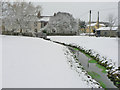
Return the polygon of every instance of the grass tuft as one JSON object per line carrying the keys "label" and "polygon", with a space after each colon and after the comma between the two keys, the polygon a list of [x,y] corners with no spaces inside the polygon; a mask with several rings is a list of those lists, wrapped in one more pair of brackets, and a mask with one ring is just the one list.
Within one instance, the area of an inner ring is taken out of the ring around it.
{"label": "grass tuft", "polygon": [[84,54],[89,58],[91,58],[91,56],[87,54]]}
{"label": "grass tuft", "polygon": [[101,69],[102,69],[103,74],[104,73],[108,73],[105,71],[108,70],[104,67],[98,64],[96,64],[97,67]]}
{"label": "grass tuft", "polygon": [[105,88],[106,88],[106,85],[101,81],[99,82],[102,87]]}
{"label": "grass tuft", "polygon": [[74,48],[74,50],[80,50],[78,48]]}
{"label": "grass tuft", "polygon": [[97,61],[93,59],[92,59],[87,62],[91,63],[97,63]]}
{"label": "grass tuft", "polygon": [[94,72],[88,72],[89,75],[93,77],[91,78],[100,78],[102,77],[98,74]]}

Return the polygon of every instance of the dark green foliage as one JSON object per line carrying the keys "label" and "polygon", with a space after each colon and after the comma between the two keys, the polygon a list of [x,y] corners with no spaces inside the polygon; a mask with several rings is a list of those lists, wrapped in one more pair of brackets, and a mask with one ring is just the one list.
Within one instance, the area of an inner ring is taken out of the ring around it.
{"label": "dark green foliage", "polygon": [[81,28],[85,28],[86,26],[85,21],[83,21],[79,20],[79,27]]}
{"label": "dark green foliage", "polygon": [[120,70],[120,66],[119,65],[118,70]]}
{"label": "dark green foliage", "polygon": [[47,31],[45,30],[41,31],[44,33],[47,33]]}
{"label": "dark green foliage", "polygon": [[47,33],[47,36],[76,36],[76,33],[64,34],[66,33]]}
{"label": "dark green foliage", "polygon": [[3,30],[2,35],[8,35],[19,36],[19,35],[24,36],[28,36],[33,37],[32,33],[27,33],[29,32],[23,33],[16,32],[8,31],[4,31]]}

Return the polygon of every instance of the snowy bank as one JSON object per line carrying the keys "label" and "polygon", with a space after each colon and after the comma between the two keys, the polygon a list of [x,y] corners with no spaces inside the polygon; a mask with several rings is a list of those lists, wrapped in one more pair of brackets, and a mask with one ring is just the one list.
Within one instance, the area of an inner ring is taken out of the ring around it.
{"label": "snowy bank", "polygon": [[55,41],[63,42],[67,44],[74,44],[82,47],[86,49],[86,50],[93,49],[91,50],[95,53],[101,54],[100,55],[102,58],[103,56],[107,58],[109,61],[110,62],[112,62],[117,68],[118,66],[118,40],[117,38],[101,37],[97,37],[81,36],[51,36],[48,38],[50,38]]}
{"label": "snowy bank", "polygon": [[24,37],[6,36],[3,36],[3,59],[2,57],[3,63],[3,88],[85,88],[98,87],[97,85],[91,84],[93,85],[86,84],[86,82],[82,79],[85,78],[87,77],[85,76],[79,76],[75,71],[71,69],[67,62],[67,59],[64,54],[63,48],[64,46],[59,45],[52,42],[46,41],[42,39],[38,38]]}

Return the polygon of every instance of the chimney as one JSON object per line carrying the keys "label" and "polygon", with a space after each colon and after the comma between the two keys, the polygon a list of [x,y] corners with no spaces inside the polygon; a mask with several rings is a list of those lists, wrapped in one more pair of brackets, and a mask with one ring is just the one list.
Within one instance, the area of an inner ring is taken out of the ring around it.
{"label": "chimney", "polygon": [[99,28],[99,12],[98,10],[98,14],[97,23],[97,28]]}
{"label": "chimney", "polygon": [[89,34],[91,31],[91,11],[90,9],[89,20]]}
{"label": "chimney", "polygon": [[41,16],[40,10],[37,15],[38,18],[42,17]]}

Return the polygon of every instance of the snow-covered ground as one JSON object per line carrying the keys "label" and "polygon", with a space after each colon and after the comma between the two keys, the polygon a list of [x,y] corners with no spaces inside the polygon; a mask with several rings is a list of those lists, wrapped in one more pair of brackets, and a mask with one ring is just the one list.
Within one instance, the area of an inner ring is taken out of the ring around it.
{"label": "snow-covered ground", "polygon": [[2,84],[3,82],[3,88],[80,88],[97,87],[96,85],[92,84],[90,85],[88,84],[82,79],[85,78],[87,79],[85,75],[81,74],[81,76],[78,75],[78,73],[70,68],[70,67],[67,62],[68,59],[65,57],[63,48],[66,48],[63,46],[59,45],[52,42],[46,41],[42,39],[38,38],[27,37],[23,37],[17,36],[19,37],[13,36],[2,36],[0,39],[2,38],[3,52],[2,50],[3,72],[3,79]]}
{"label": "snow-covered ground", "polygon": [[115,66],[118,67],[118,38],[101,37],[96,37],[82,36],[51,36],[47,38],[51,38],[51,40],[62,42],[69,44],[75,44],[80,46],[88,50],[89,49],[91,49],[96,53],[100,54],[101,58],[102,56],[107,57],[108,61],[109,60],[111,59],[113,64],[115,63]]}
{"label": "snow-covered ground", "polygon": [[2,89],[2,36],[0,34],[0,89]]}

